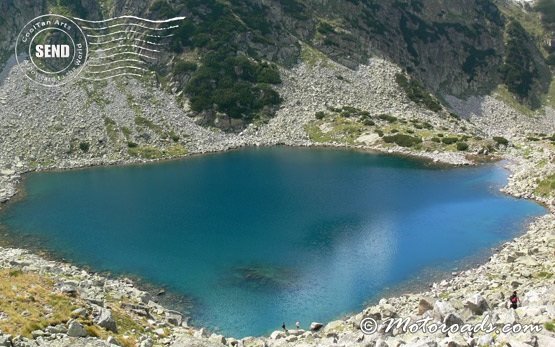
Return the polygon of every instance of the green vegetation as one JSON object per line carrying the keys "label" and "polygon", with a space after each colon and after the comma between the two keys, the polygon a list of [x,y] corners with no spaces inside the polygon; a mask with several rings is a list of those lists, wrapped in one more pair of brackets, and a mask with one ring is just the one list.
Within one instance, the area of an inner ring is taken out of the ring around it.
{"label": "green vegetation", "polygon": [[357,138],[361,136],[365,129],[364,126],[355,120],[349,119],[342,117],[336,117],[332,122],[321,127],[319,124],[315,123],[308,124],[305,129],[309,137],[312,141],[320,143],[331,142],[338,142],[350,144],[354,144]]}
{"label": "green vegetation", "polygon": [[508,146],[509,142],[506,138],[502,137],[493,137],[493,139],[499,147],[499,145],[505,146]]}
{"label": "green vegetation", "polygon": [[394,123],[397,122],[398,119],[396,117],[386,114],[380,114],[378,117],[379,119],[384,120],[390,123]]}
{"label": "green vegetation", "polygon": [[409,80],[405,75],[398,73],[396,76],[396,81],[399,86],[403,89],[410,100],[431,110],[432,111],[437,112],[442,109],[441,104],[432,96],[428,93],[420,83],[415,80],[411,79]]}
{"label": "green vegetation", "polygon": [[90,148],[90,144],[87,142],[81,142],[79,145],[80,150],[85,153],[87,153],[88,152]]}
{"label": "green vegetation", "polygon": [[541,196],[550,196],[553,191],[554,189],[555,191],[555,175],[552,175],[539,182],[537,188],[535,189],[535,193]]}
{"label": "green vegetation", "polygon": [[178,157],[186,155],[188,152],[186,148],[181,145],[177,144],[164,149],[157,148],[153,146],[146,145],[142,146],[130,142],[128,145],[128,154],[131,156],[150,160],[155,159]]}
{"label": "green vegetation", "polygon": [[310,66],[314,66],[318,64],[319,63],[325,63],[328,59],[326,55],[314,48],[306,44],[301,44],[301,60],[305,63]]}
{"label": "green vegetation", "polygon": [[442,143],[448,145],[453,144],[458,142],[460,140],[456,137],[443,137],[441,140]]}
{"label": "green vegetation", "polygon": [[105,117],[104,120],[105,127],[109,140],[113,143],[117,142],[117,126],[116,122],[112,119],[108,117]]}
{"label": "green vegetation", "polygon": [[179,60],[175,65],[173,70],[175,74],[179,74],[188,73],[196,71],[198,67],[195,63],[187,61]]}
{"label": "green vegetation", "polygon": [[550,30],[555,30],[555,2],[551,0],[538,0],[536,4],[536,8],[541,14],[542,21],[546,27]]}
{"label": "green vegetation", "polygon": [[422,138],[403,134],[396,134],[394,135],[388,136],[384,136],[383,139],[386,143],[394,143],[400,146],[405,147],[412,147],[418,144],[422,144]]}
{"label": "green vegetation", "polygon": [[86,8],[82,6],[81,2],[72,0],[47,0],[46,3],[48,9],[53,13],[66,16],[76,16],[80,18],[86,18],[89,14]]}
{"label": "green vegetation", "polygon": [[[175,9],[165,1],[160,0],[151,5],[150,11],[166,13],[166,17],[179,12],[183,13],[185,9],[191,19],[183,23],[176,31],[171,47],[174,52],[180,54],[186,51],[196,50],[200,57],[198,65],[187,61],[178,61],[173,67],[173,74],[187,74],[191,76],[182,87],[191,102],[191,107],[194,112],[212,114],[217,111],[235,119],[240,119],[247,123],[259,119],[264,119],[273,116],[276,106],[281,103],[280,95],[270,86],[281,83],[279,71],[276,65],[265,62],[253,51],[246,52],[243,48],[238,46],[237,37],[249,33],[255,41],[267,44],[271,42],[266,36],[272,26],[268,20],[270,16],[266,6],[245,1],[222,2],[215,0],[185,0]],[[281,4],[286,8],[292,7]]]}
{"label": "green vegetation", "polygon": [[457,142],[456,147],[458,151],[464,151],[468,150],[469,146],[466,142]]}
{"label": "green vegetation", "polygon": [[72,310],[77,308],[75,299],[59,294],[54,294],[54,283],[50,280],[35,274],[26,273],[16,270],[0,270],[0,296],[3,298],[0,301],[0,312],[4,312],[8,318],[0,320],[0,330],[4,333],[15,335],[22,335],[27,337],[31,337],[31,332],[38,329],[43,329],[48,326],[63,323],[69,318]]}
{"label": "green vegetation", "polygon": [[539,72],[537,67],[534,62],[533,54],[529,47],[529,43],[533,40],[518,21],[511,21],[507,26],[506,33],[507,37],[506,50],[504,64],[501,69],[503,80],[509,91],[518,97],[521,102],[525,101],[531,94],[533,84],[535,79],[539,78]]}
{"label": "green vegetation", "polygon": [[555,332],[555,321],[550,321],[552,322],[546,322],[544,325],[545,329],[551,332]]}
{"label": "green vegetation", "polygon": [[326,113],[322,111],[318,111],[320,112],[316,112],[315,117],[320,120],[326,117]]}

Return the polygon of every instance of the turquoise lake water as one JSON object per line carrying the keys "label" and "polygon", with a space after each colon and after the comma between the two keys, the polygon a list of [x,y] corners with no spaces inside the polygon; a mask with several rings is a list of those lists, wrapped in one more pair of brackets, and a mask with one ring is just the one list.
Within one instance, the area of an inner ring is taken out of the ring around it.
{"label": "turquoise lake water", "polygon": [[36,238],[43,248],[77,263],[90,266],[93,270],[135,275],[192,299],[192,323],[236,337],[265,334],[278,329],[284,321],[291,328],[298,319],[305,329],[313,321],[328,321],[361,309],[365,301],[373,299],[386,288],[411,279],[425,269],[440,268],[447,271],[459,260],[479,254],[520,233],[531,218],[545,213],[542,207],[529,201],[513,199],[497,191],[506,181],[506,172],[498,166],[490,165],[473,168],[441,169],[428,167],[421,162],[395,157],[326,149],[269,148],[236,151],[158,164],[30,174],[25,181],[26,198],[9,204],[0,214],[0,222],[16,235]]}

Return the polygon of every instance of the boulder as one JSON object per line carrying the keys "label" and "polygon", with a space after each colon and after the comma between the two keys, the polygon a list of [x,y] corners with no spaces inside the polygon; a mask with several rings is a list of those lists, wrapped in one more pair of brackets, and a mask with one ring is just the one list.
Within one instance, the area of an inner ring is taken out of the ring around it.
{"label": "boulder", "polygon": [[245,347],[266,347],[266,343],[263,340],[255,338],[256,337],[246,337],[241,340],[242,342],[242,346]]}
{"label": "boulder", "polygon": [[473,295],[466,301],[465,306],[471,310],[473,314],[478,315],[482,315],[484,312],[489,310],[489,305],[484,297],[483,298],[479,293]]}
{"label": "boulder", "polygon": [[112,336],[109,336],[106,341],[110,345],[120,346],[119,342]]}
{"label": "boulder", "polygon": [[298,340],[298,337],[296,336],[288,336],[285,341],[289,343],[290,343],[294,342]]}
{"label": "boulder", "polygon": [[286,336],[285,332],[281,331],[277,330],[279,331],[274,331],[270,336],[271,339],[273,340],[277,340],[283,338],[287,337]]}
{"label": "boulder", "polygon": [[443,322],[446,316],[450,313],[456,312],[455,311],[454,307],[448,302],[439,300],[435,302],[433,311],[433,317],[438,321],[439,321]]}
{"label": "boulder", "polygon": [[216,334],[212,334],[209,338],[210,341],[216,343],[216,344],[220,344],[225,345],[226,343],[226,338],[222,335]]}
{"label": "boulder", "polygon": [[508,309],[501,309],[501,311],[498,316],[498,318],[495,322],[496,324],[501,325],[510,324],[514,324],[518,322],[519,318],[515,310],[511,308],[506,308]]}
{"label": "boulder", "polygon": [[313,331],[319,331],[323,326],[323,324],[318,322],[312,322],[310,325],[310,330]]}
{"label": "boulder", "polygon": [[168,323],[173,325],[176,326],[181,326],[183,322],[183,317],[181,313],[174,311],[167,310],[166,312],[165,310],[165,318]]}
{"label": "boulder", "polygon": [[100,312],[99,316],[95,319],[95,324],[106,329],[112,332],[117,333],[117,328],[116,323],[113,317],[112,318],[112,314],[111,310],[104,308],[100,308]]}
{"label": "boulder", "polygon": [[71,320],[68,326],[67,335],[70,337],[84,337],[88,336],[88,334],[82,324],[77,321],[73,320],[72,322]]}
{"label": "boulder", "polygon": [[494,343],[494,339],[492,335],[490,334],[486,334],[482,336],[480,336],[477,340],[477,345],[480,346],[489,346],[493,344]]}
{"label": "boulder", "polygon": [[345,325],[344,321],[340,320],[338,320],[330,322],[323,328],[324,332],[330,332],[341,331],[343,330]]}
{"label": "boulder", "polygon": [[453,325],[457,325],[461,328],[464,323],[463,320],[455,313],[448,313],[445,317],[443,321],[444,324],[448,327],[452,326]]}
{"label": "boulder", "polygon": [[288,330],[288,335],[297,336],[298,336],[302,335],[305,331],[301,329],[291,329],[293,330]]}
{"label": "boulder", "polygon": [[426,312],[432,310],[433,310],[434,306],[433,305],[433,300],[429,298],[421,298],[419,302],[418,311],[418,315],[422,315]]}
{"label": "boulder", "polygon": [[73,284],[65,283],[67,284],[63,284],[60,288],[60,292],[66,295],[74,297],[77,293],[77,289]]}
{"label": "boulder", "polygon": [[152,339],[149,337],[147,337],[139,343],[139,347],[153,347],[154,344]]}
{"label": "boulder", "polygon": [[206,338],[210,336],[210,334],[205,330],[207,329],[202,328],[194,332],[193,336],[197,338]]}
{"label": "boulder", "polygon": [[88,314],[86,309],[84,308],[77,308],[71,312],[71,317],[80,317],[85,318]]}
{"label": "boulder", "polygon": [[11,335],[1,335],[0,333],[0,347],[10,347],[12,346],[11,339]]}

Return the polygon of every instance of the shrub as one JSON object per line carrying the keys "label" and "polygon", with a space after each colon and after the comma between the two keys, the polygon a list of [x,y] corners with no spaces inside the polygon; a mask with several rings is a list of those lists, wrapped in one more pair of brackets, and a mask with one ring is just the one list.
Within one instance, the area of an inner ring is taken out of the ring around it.
{"label": "shrub", "polygon": [[181,60],[176,63],[174,68],[174,72],[175,74],[179,74],[196,71],[197,69],[197,64],[190,62]]}
{"label": "shrub", "polygon": [[79,147],[81,151],[86,153],[87,152],[88,152],[90,148],[90,144],[87,142],[81,142],[79,145]]}
{"label": "shrub", "polygon": [[440,138],[436,137],[432,137],[431,140],[433,142],[439,143],[441,142]]}
{"label": "shrub", "polygon": [[315,116],[317,120],[318,118],[319,120],[324,118],[326,115],[326,113],[322,111],[318,111],[320,112],[316,112]]}
{"label": "shrub", "polygon": [[379,119],[384,120],[390,123],[395,123],[398,119],[396,117],[386,114],[380,114],[378,117]]}
{"label": "shrub", "polygon": [[127,145],[129,148],[136,148],[138,146],[137,143],[132,142],[128,142]]}
{"label": "shrub", "polygon": [[375,132],[376,133],[381,137],[382,137],[384,136],[384,132],[382,130],[376,129]]}
{"label": "shrub", "polygon": [[458,140],[458,138],[454,137],[445,137],[441,140],[444,144],[448,145],[456,143]]}
{"label": "shrub", "polygon": [[406,94],[409,99],[416,103],[424,106],[432,111],[437,112],[442,109],[441,104],[433,97],[428,93],[420,83],[415,80],[410,80],[402,74],[398,73],[396,76],[396,81],[399,86],[404,90]]}
{"label": "shrub", "polygon": [[516,21],[511,21],[507,26],[507,35],[508,37],[505,52],[505,63],[501,68],[501,72],[503,76],[503,80],[510,92],[522,99],[527,98],[531,91],[535,79],[539,77],[539,72],[534,62],[533,55],[528,46],[532,40],[521,24]]}
{"label": "shrub", "polygon": [[394,134],[396,135],[388,136],[384,136],[383,139],[386,143],[394,143],[402,147],[411,147],[418,144],[422,143],[422,139],[419,137],[412,136],[403,134]]}
{"label": "shrub", "polygon": [[498,147],[499,145],[508,146],[509,142],[506,138],[502,137],[493,137],[493,140],[497,143]]}
{"label": "shrub", "polygon": [[467,143],[465,142],[457,142],[456,147],[458,151],[464,151],[468,150],[469,147]]}
{"label": "shrub", "polygon": [[367,126],[374,126],[375,124],[375,123],[372,119],[368,118],[364,118],[363,120],[363,124]]}

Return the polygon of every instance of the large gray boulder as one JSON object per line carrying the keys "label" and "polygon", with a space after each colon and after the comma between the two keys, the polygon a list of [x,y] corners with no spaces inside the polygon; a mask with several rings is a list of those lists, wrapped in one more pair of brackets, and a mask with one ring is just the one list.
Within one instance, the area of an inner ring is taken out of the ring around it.
{"label": "large gray boulder", "polygon": [[0,347],[12,347],[11,339],[11,335],[1,335],[0,333]]}
{"label": "large gray boulder", "polygon": [[484,312],[489,310],[489,305],[485,298],[480,295],[479,293],[473,295],[466,301],[465,306],[466,307],[471,310],[473,314],[478,315],[482,315]]}
{"label": "large gray boulder", "polygon": [[112,332],[117,333],[117,328],[116,323],[112,315],[112,314],[111,310],[104,308],[100,308],[100,311],[98,316],[95,320],[95,324],[108,330]]}
{"label": "large gray boulder", "polygon": [[70,337],[84,337],[88,336],[88,334],[82,324],[77,321],[73,320],[74,321],[70,321],[68,326],[67,335]]}
{"label": "large gray boulder", "polygon": [[454,307],[448,302],[439,300],[435,302],[433,312],[433,317],[438,321],[443,322],[446,316],[450,313],[454,313],[455,311]]}
{"label": "large gray boulder", "polygon": [[183,318],[182,314],[176,311],[167,310],[166,312],[165,310],[165,318],[168,323],[177,326],[181,326],[183,322]]}

